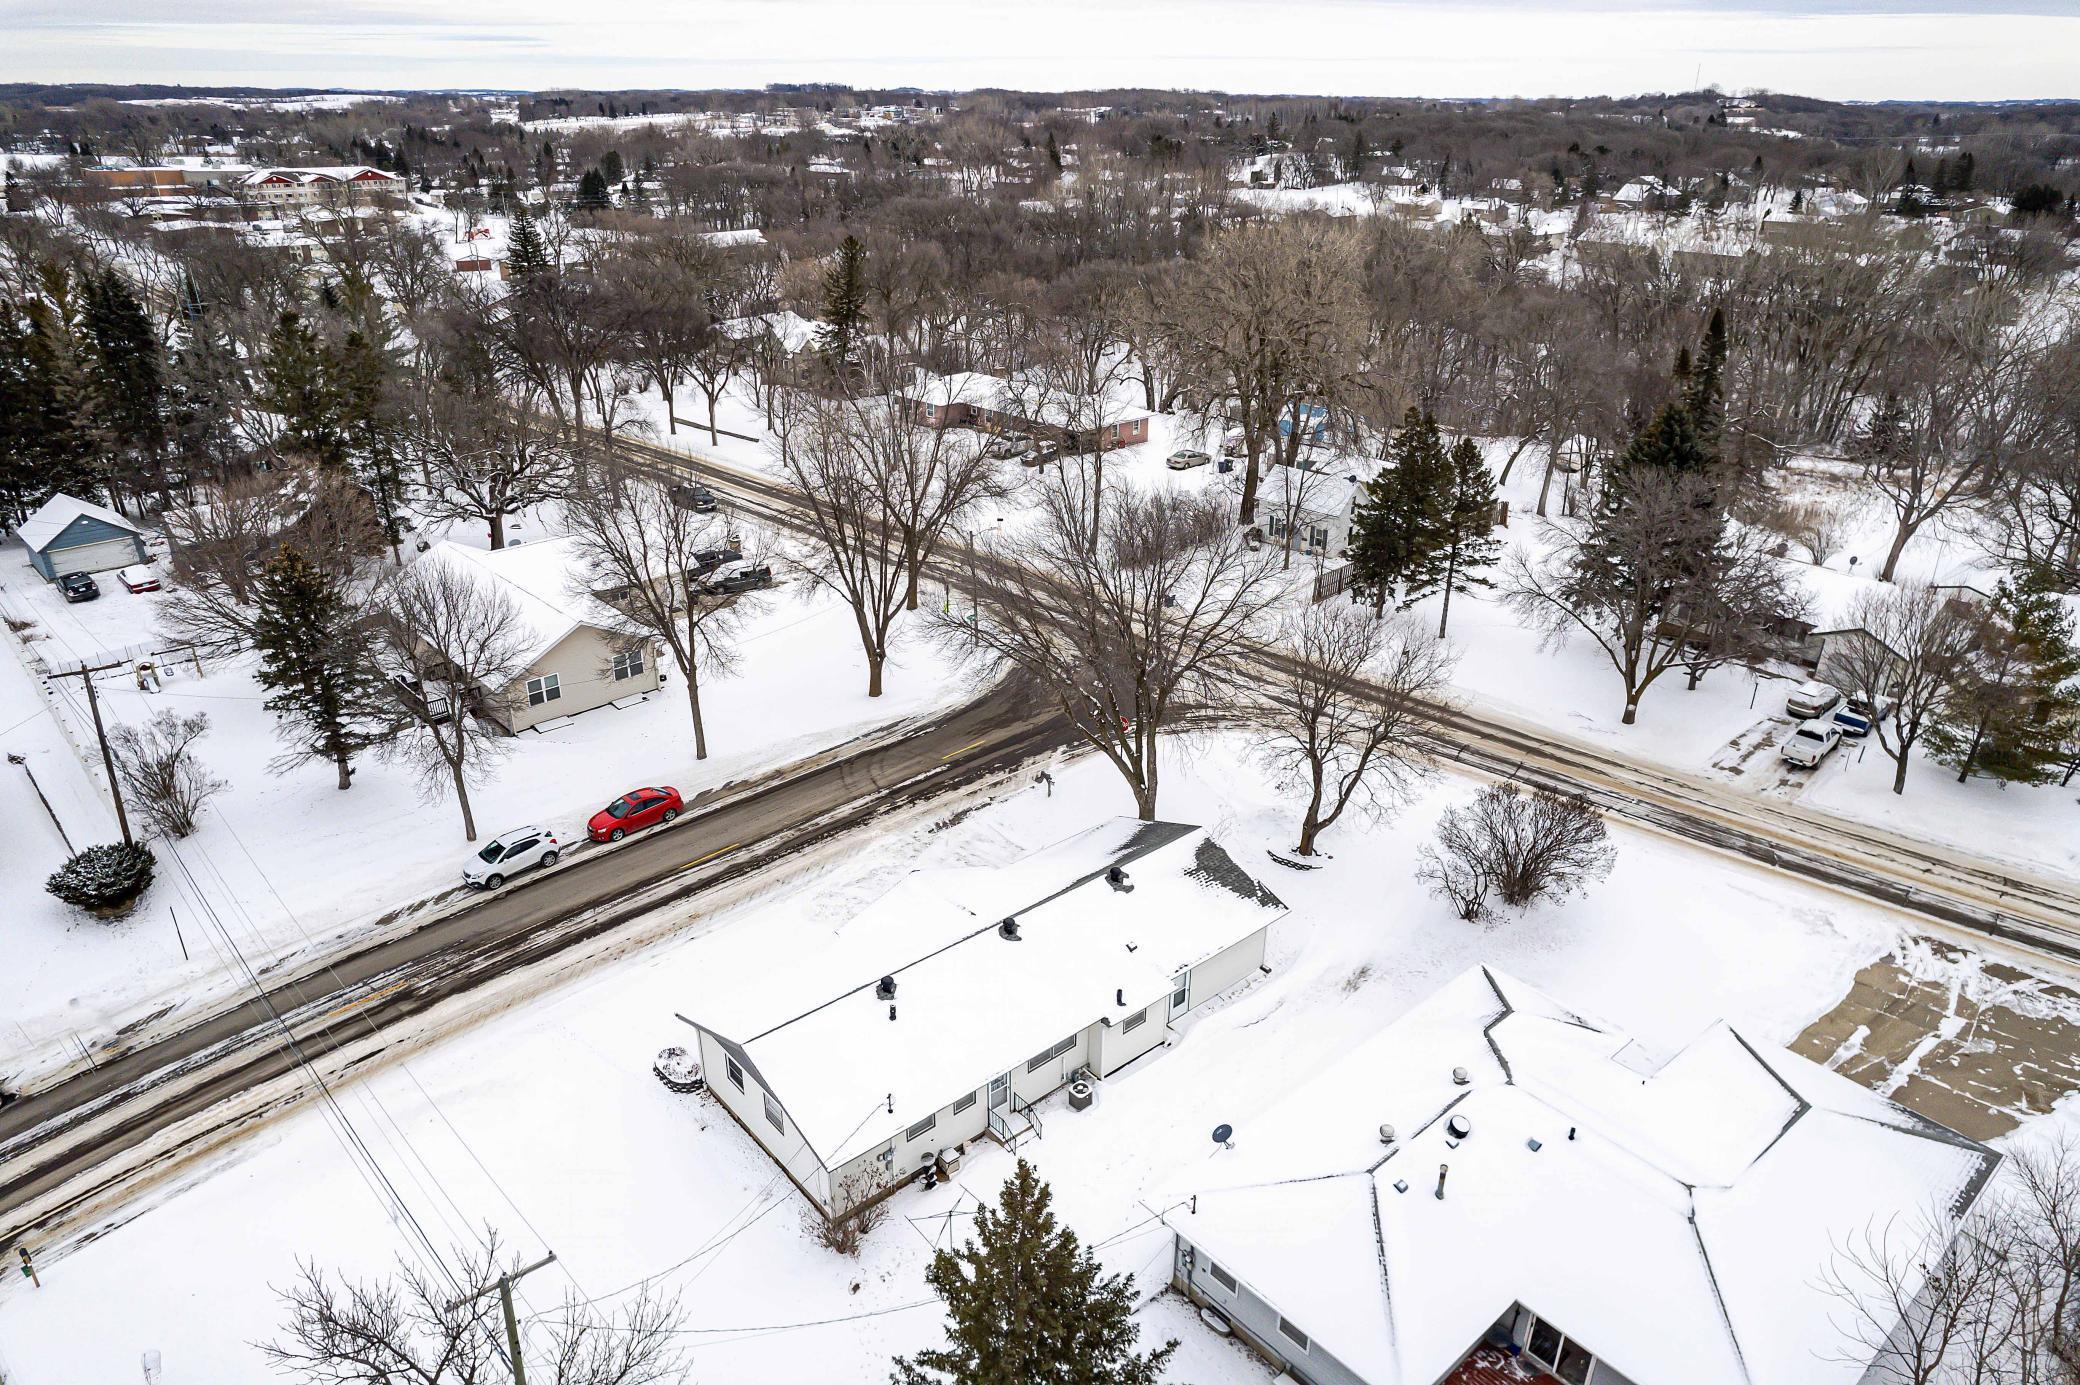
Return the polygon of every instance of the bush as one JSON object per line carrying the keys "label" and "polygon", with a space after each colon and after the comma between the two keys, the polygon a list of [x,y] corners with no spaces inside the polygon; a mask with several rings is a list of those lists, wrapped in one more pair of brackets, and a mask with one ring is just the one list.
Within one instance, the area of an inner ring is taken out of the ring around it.
{"label": "bush", "polygon": [[119,725],[109,737],[123,789],[151,831],[171,839],[185,838],[195,830],[197,816],[210,799],[227,787],[226,782],[207,773],[193,753],[193,742],[207,732],[209,723],[206,714],[183,715],[162,710],[143,729]]}
{"label": "bush", "polygon": [[1541,897],[1560,898],[1607,874],[1615,858],[1601,816],[1584,796],[1534,789],[1528,795],[1511,782],[1485,787],[1471,803],[1447,810],[1439,821],[1436,846],[1423,848],[1418,876],[1451,902],[1461,918],[1472,922],[1484,916],[1491,893],[1513,908],[1522,909]]}
{"label": "bush", "polygon": [[[805,1213],[805,1224],[816,1243],[839,1254],[854,1257],[859,1256],[865,1237],[886,1220],[890,1211],[889,1202],[882,1200],[863,1205],[846,1215],[833,1219],[827,1219],[813,1211]],[[875,1189],[876,1180],[855,1174],[840,1181],[836,1194],[841,1200],[850,1201],[866,1195]]]}
{"label": "bush", "polygon": [[121,843],[91,847],[75,855],[47,879],[47,891],[66,903],[94,912],[111,915],[123,913],[151,886],[156,859],[148,847]]}

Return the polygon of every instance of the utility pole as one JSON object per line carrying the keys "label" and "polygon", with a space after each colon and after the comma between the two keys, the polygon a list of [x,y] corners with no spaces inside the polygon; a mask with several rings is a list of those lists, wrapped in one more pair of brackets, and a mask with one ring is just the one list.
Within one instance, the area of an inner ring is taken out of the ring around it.
{"label": "utility pole", "polygon": [[452,1312],[496,1290],[500,1295],[511,1364],[515,1385],[526,1385],[525,1369],[512,1291],[513,1284],[525,1276],[554,1262],[557,1256],[552,1252],[538,1261],[502,1275],[492,1284],[475,1293],[448,1305],[448,1311]]}
{"label": "utility pole", "polygon": [[120,662],[88,667],[52,675],[58,677],[80,677],[85,688],[122,838],[126,845],[135,845],[128,823],[116,769],[98,705],[98,699],[92,677],[94,673],[111,670],[123,666]]}

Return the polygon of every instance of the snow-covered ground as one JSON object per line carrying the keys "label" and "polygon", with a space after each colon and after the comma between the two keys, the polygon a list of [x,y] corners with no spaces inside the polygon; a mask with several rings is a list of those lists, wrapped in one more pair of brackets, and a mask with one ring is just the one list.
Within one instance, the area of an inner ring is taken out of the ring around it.
{"label": "snow-covered ground", "polygon": [[[1111,767],[1088,758],[1059,770],[1052,794],[1028,788],[942,828],[908,828],[831,853],[814,875],[344,1091],[339,1105],[435,1245],[467,1242],[490,1223],[526,1258],[553,1248],[559,1263],[526,1282],[524,1311],[552,1313],[564,1292],[624,1303],[623,1289],[647,1277],[682,1299],[696,1379],[788,1382],[881,1381],[890,1355],[935,1341],[941,1321],[921,1277],[931,1248],[963,1233],[964,1211],[995,1192],[1011,1161],[992,1145],[974,1148],[955,1185],[903,1191],[857,1261],[818,1248],[803,1231],[803,1202],[749,1138],[708,1100],[668,1093],[647,1072],[656,1050],[686,1037],[673,1012],[697,1015],[762,995],[801,1002],[795,959],[825,951],[861,905],[917,865],[993,865],[1122,811],[1129,802]],[[1476,926],[1460,922],[1412,878],[1437,812],[1473,792],[1469,781],[1441,778],[1392,823],[1339,827],[1318,870],[1289,871],[1266,854],[1292,844],[1292,806],[1232,738],[1213,738],[1170,760],[1162,814],[1205,824],[1293,908],[1272,930],[1269,975],[1195,1014],[1175,1045],[1110,1080],[1090,1112],[1043,1106],[1044,1138],[1028,1146],[1068,1223],[1148,1292],[1161,1286],[1169,1242],[1141,1202],[1203,1151],[1216,1123],[1233,1123],[1239,1135],[1303,1073],[1375,1033],[1468,964],[1489,962],[1627,1030],[1664,1057],[1722,1015],[1759,1039],[1787,1043],[1898,937],[1895,917],[1727,859],[1618,827],[1616,871],[1585,898]],[[251,1344],[279,1330],[278,1289],[303,1257],[356,1274],[378,1273],[409,1248],[410,1226],[347,1149],[331,1115],[309,1107],[123,1225],[45,1268],[45,1287],[0,1286],[0,1367],[25,1380],[125,1380],[145,1350],[161,1353],[165,1382],[260,1383],[273,1378]],[[1171,1298],[1144,1308],[1145,1335],[1185,1341],[1173,1378],[1208,1385],[1269,1380],[1261,1364],[1215,1339]]]}
{"label": "snow-covered ground", "polygon": [[[423,799],[409,770],[365,757],[349,792],[338,791],[330,765],[309,764],[279,774],[268,767],[281,749],[249,658],[165,665],[162,691],[144,694],[121,669],[96,679],[108,723],[140,723],[161,709],[207,713],[212,726],[196,748],[209,770],[230,783],[177,852],[219,904],[248,926],[241,943],[253,963],[358,930],[456,884],[465,847],[459,813],[451,798]],[[635,706],[587,711],[558,729],[524,733],[471,796],[482,836],[532,821],[582,840],[584,819],[628,787],[672,784],[688,798],[966,696],[928,640],[901,641],[881,699],[867,698],[865,664],[848,608],[797,579],[760,598],[742,639],[740,674],[704,681],[703,702],[711,757],[695,762],[688,711],[676,669],[666,666],[667,684]],[[20,767],[0,763],[0,793],[12,831],[0,854],[0,897],[7,899],[6,966],[0,969],[0,1079],[18,1081],[34,1069],[67,1062],[136,1015],[178,996],[188,1003],[234,975],[223,958],[198,939],[186,880],[163,851],[159,879],[130,919],[110,925],[65,908],[43,891],[44,879],[67,855]],[[76,849],[116,838],[80,682],[60,679],[54,710],[24,668],[22,643],[0,635],[0,749],[25,755]],[[129,593],[108,573],[99,600],[72,606],[30,570],[13,540],[0,550],[0,610],[31,623],[30,648],[77,659],[154,640],[153,612],[163,595]],[[539,538],[541,521],[529,515],[522,534]],[[192,960],[183,962],[178,916]]]}

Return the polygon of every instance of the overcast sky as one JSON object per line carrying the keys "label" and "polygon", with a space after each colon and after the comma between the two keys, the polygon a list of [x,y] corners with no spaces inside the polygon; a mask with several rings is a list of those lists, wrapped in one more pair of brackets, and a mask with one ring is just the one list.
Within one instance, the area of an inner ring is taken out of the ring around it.
{"label": "overcast sky", "polygon": [[2080,96],[2080,0],[1429,0],[657,0],[0,0],[0,80],[151,82],[364,88],[717,87],[808,81],[955,88],[1190,87],[1262,92],[1447,96],[1623,94],[1715,83],[1730,91],[1759,86],[1838,99],[2003,99]]}

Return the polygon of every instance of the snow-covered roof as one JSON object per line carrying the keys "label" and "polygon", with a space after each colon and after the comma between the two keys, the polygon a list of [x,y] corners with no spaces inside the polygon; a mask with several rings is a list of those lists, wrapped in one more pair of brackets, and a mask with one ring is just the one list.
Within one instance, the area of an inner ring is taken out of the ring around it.
{"label": "snow-covered roof", "polygon": [[[1846,1307],[1824,1284],[1837,1248],[1866,1233],[1902,1232],[1927,1213],[1960,1216],[1982,1191],[2000,1156],[1788,1051],[1759,1049],[1721,1021],[1664,1063],[1619,1034],[1490,969],[1472,968],[1249,1124],[1180,1181],[1165,1218],[1178,1232],[1372,1385],[1427,1385],[1445,1375],[1514,1304],[1527,1307],[1629,1379],[1707,1385],[1846,1385],[1862,1375],[1837,1325]],[[1455,1141],[1445,1122],[1464,1116],[1471,1132]],[[1396,1142],[1382,1145],[1380,1123],[1395,1127]]]}
{"label": "snow-covered roof", "polygon": [[1002,377],[978,372],[958,372],[941,375],[921,371],[913,385],[902,392],[903,398],[933,406],[963,404],[992,409],[1002,409],[1008,406],[1009,384]]}
{"label": "snow-covered roof", "polygon": [[115,511],[90,501],[60,493],[52,496],[16,529],[18,536],[32,551],[40,551],[80,517],[92,518],[134,534],[142,534],[138,526]]}
{"label": "snow-covered roof", "polygon": [[721,247],[729,247],[764,244],[765,240],[763,232],[757,228],[712,231],[700,233],[700,238],[713,245]]}
{"label": "snow-covered roof", "polygon": [[[1203,827],[1117,818],[1002,866],[923,871],[907,877],[847,925],[848,943],[869,965],[855,987],[820,1005],[746,1024],[738,1048],[827,1168],[835,1168],[1102,1018],[1129,1014],[1168,994],[1179,973],[1269,925],[1286,907],[1233,862]],[[883,975],[896,979],[896,1022],[874,990]],[[1115,864],[1127,871],[1131,890],[1117,890],[1105,877]],[[999,924],[1015,917],[1020,940],[1002,938]]]}
{"label": "snow-covered roof", "polygon": [[447,541],[436,543],[416,561],[429,562],[490,580],[512,600],[518,612],[524,657],[530,664],[542,657],[580,626],[589,624],[609,628],[610,613],[583,595],[573,595],[573,583],[581,580],[574,539],[566,538],[485,550]]}
{"label": "snow-covered roof", "polygon": [[255,169],[239,180],[243,186],[253,187],[273,182],[287,182],[295,184],[366,182],[399,182],[397,175],[369,166],[351,165],[347,166],[276,167]]}
{"label": "snow-covered roof", "polygon": [[771,335],[788,354],[797,354],[814,345],[819,328],[818,323],[790,310],[782,310],[753,316],[729,319],[718,324],[720,331],[738,340],[751,340],[761,335]]}

